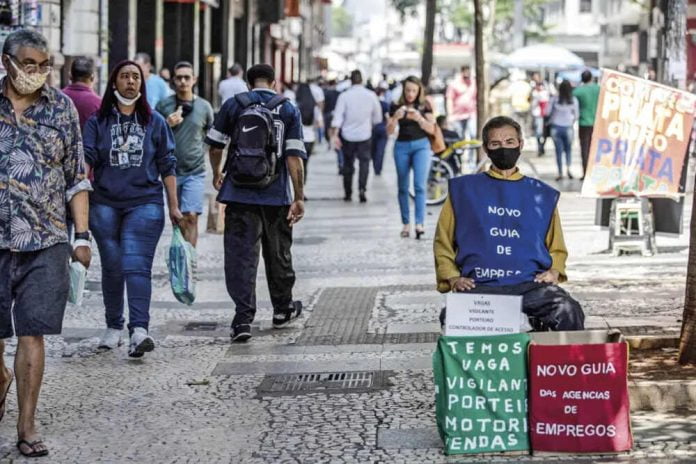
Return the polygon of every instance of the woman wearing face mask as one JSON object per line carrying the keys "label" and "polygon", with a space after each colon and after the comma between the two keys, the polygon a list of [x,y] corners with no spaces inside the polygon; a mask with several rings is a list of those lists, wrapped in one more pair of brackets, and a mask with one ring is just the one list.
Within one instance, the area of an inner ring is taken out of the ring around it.
{"label": "woman wearing face mask", "polygon": [[409,179],[411,170],[413,170],[413,181],[415,193],[415,233],[416,239],[420,239],[424,232],[427,180],[432,152],[428,136],[434,134],[436,125],[432,110],[426,101],[424,88],[420,80],[414,76],[409,76],[404,80],[402,94],[397,103],[390,108],[390,117],[387,124],[387,133],[392,135],[397,128],[399,132],[394,149],[394,155],[398,178],[398,198],[403,228],[400,237],[407,238],[410,234]]}
{"label": "woman wearing face mask", "polygon": [[124,285],[128,293],[130,343],[128,352],[130,357],[139,357],[155,348],[154,340],[148,334],[151,291],[151,272],[154,254],[165,223],[163,195],[163,184],[167,194],[170,221],[176,225],[182,218],[177,199],[173,134],[162,116],[152,111],[147,102],[142,70],[134,61],[123,61],[115,67],[109,79],[100,109],[86,124],[84,132],[85,160],[94,175],[93,189],[90,200],[90,226],[98,246],[102,264],[102,286],[107,328],[100,342],[100,348],[113,349],[121,345],[121,334],[124,323]]}

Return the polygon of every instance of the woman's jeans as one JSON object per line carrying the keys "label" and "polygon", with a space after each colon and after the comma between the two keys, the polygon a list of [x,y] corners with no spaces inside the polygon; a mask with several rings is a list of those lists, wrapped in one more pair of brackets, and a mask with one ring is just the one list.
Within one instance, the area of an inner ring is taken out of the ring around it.
{"label": "woman's jeans", "polygon": [[124,285],[127,289],[129,312],[129,322],[128,327],[130,334],[136,326],[148,330],[151,295],[151,273],[156,247],[164,227],[164,207],[160,204],[148,204],[127,208],[115,208],[102,204],[91,203],[89,221],[91,230],[98,246],[102,268],[102,290],[108,328],[122,330],[124,325]]}
{"label": "woman's jeans", "polygon": [[569,170],[571,162],[571,148],[573,137],[573,126],[565,126],[551,125],[551,134],[555,147],[557,167],[559,176],[562,176],[563,172],[562,167],[563,154],[565,151],[566,166],[566,170]]}
{"label": "woman's jeans", "polygon": [[416,224],[424,225],[425,217],[427,181],[431,163],[432,152],[429,139],[427,137],[411,141],[396,141],[394,149],[394,156],[398,178],[398,197],[402,221],[402,225],[410,225],[409,198],[409,188],[410,172],[413,168],[413,179],[415,194],[415,208]]}

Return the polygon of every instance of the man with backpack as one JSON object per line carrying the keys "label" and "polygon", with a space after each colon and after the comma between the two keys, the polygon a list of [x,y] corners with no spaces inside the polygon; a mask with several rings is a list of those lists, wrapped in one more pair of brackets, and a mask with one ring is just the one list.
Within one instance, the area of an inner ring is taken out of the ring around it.
{"label": "man with backpack", "polygon": [[[225,273],[227,289],[236,306],[236,314],[232,323],[232,342],[243,342],[251,339],[251,327],[256,311],[255,287],[259,255],[262,248],[273,311],[273,328],[282,328],[301,315],[302,307],[301,301],[293,301],[292,292],[295,280],[291,254],[292,228],[304,216],[303,187],[303,161],[306,157],[302,136],[302,122],[298,109],[285,98],[274,93],[275,73],[271,65],[259,64],[251,67],[247,72],[247,80],[253,91],[236,95],[224,104],[206,138],[210,151],[214,187],[219,190],[218,201],[226,204],[224,242]],[[228,147],[227,159],[223,168],[222,159],[224,147]]]}

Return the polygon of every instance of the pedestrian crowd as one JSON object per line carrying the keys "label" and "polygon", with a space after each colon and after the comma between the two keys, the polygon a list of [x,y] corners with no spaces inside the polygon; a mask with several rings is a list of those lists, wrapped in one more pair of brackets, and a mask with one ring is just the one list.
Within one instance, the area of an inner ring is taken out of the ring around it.
{"label": "pedestrian crowd", "polygon": [[[19,337],[13,370],[4,365],[4,342],[0,340],[0,420],[4,414],[6,397],[16,376],[19,412],[17,449],[25,456],[45,456],[49,452],[36,430],[35,415],[44,370],[44,336],[60,334],[70,286],[68,267],[73,260],[89,268],[93,237],[100,255],[105,328],[97,346],[106,351],[123,345],[123,329],[128,329],[128,356],[138,359],[157,347],[149,329],[153,258],[168,221],[195,249],[206,188],[206,154],[212,167],[212,184],[224,209],[224,264],[226,288],[236,308],[230,333],[233,342],[249,341],[256,312],[256,275],[262,256],[273,309],[273,328],[282,329],[302,315],[303,303],[293,297],[295,278],[291,252],[294,225],[304,218],[308,164],[316,145],[325,143],[335,152],[346,201],[368,202],[368,174],[382,175],[387,138],[393,137],[402,238],[424,237],[428,178],[433,154],[443,152],[445,140],[472,138],[476,132],[476,84],[468,66],[463,66],[445,93],[445,117],[419,78],[410,75],[398,83],[383,77],[375,86],[356,69],[345,80],[282,82],[271,65],[257,64],[246,70],[235,63],[217,89],[222,104],[216,114],[211,103],[195,93],[197,78],[194,64],[183,60],[156,73],[146,52],[114,65],[101,97],[94,92],[95,62],[82,56],[71,61],[70,84],[61,92],[45,83],[54,66],[46,39],[35,31],[19,30],[6,37],[1,61],[8,74],[0,82],[0,276],[0,338]],[[565,247],[557,208],[558,192],[538,180],[522,176],[516,166],[524,141],[520,124],[509,118],[494,118],[483,127],[483,148],[494,166],[466,182],[457,179],[441,213],[434,237],[438,290],[524,295],[523,311],[554,330],[582,328],[584,315],[578,303],[556,284],[565,280]],[[540,157],[548,134],[555,142],[560,180],[563,160],[569,179],[573,128],[578,120],[585,168],[598,90],[583,73],[583,86],[575,89],[565,80],[556,93],[535,73],[527,95]],[[494,253],[500,244],[471,223],[478,221],[501,231],[523,230],[524,243],[520,253]],[[521,213],[491,219],[490,210],[517,211]],[[414,190],[415,210],[412,222],[409,195]],[[490,197],[493,207],[476,200]]]}

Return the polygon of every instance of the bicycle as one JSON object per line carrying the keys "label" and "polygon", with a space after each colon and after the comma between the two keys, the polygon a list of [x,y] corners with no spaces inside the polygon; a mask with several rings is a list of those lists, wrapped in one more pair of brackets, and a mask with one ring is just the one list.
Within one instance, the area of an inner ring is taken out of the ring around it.
{"label": "bicycle", "polygon": [[[439,154],[434,154],[431,159],[431,165],[427,181],[426,204],[430,206],[442,204],[445,200],[448,194],[449,180],[460,175],[467,174],[472,174],[480,171],[486,161],[478,162],[478,150],[483,144],[477,140],[458,140],[446,139],[447,149]],[[410,193],[411,198],[415,198],[415,192],[411,186]]]}

